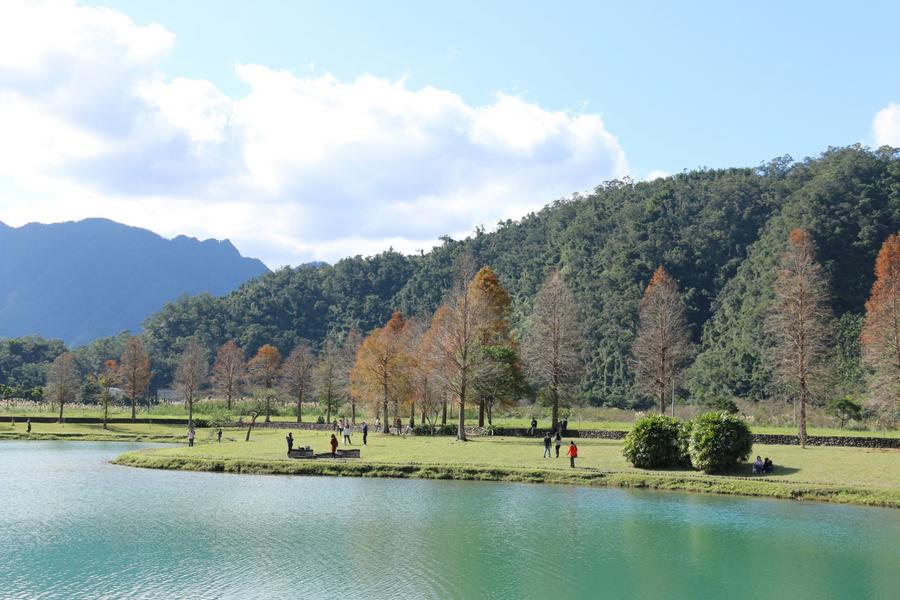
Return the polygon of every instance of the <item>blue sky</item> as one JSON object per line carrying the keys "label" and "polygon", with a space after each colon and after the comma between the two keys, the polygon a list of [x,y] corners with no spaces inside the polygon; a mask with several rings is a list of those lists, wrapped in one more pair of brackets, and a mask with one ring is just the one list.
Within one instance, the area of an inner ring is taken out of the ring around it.
{"label": "blue sky", "polygon": [[517,218],[552,200],[626,174],[638,179],[699,167],[753,166],[784,153],[799,159],[838,145],[900,143],[900,3],[852,3],[625,2],[294,2],[128,1],[20,3],[0,5],[0,124],[8,132],[0,150],[0,220],[12,224],[103,216],[171,235],[229,238],[246,254],[261,257],[271,266],[375,252],[390,245],[407,252],[430,247],[441,234],[461,235],[502,218]]}
{"label": "blue sky", "polygon": [[786,153],[798,158],[817,154],[829,146],[871,142],[872,116],[887,103],[900,100],[900,2],[793,2],[749,4],[745,2],[370,2],[187,2],[103,1],[124,11],[140,23],[161,22],[178,35],[178,45],[164,64],[170,72],[208,78],[235,95],[244,90],[234,73],[233,65],[247,62],[300,71],[312,64],[345,80],[368,73],[394,79],[406,76],[411,87],[430,85],[456,92],[473,105],[489,102],[496,91],[520,95],[549,109],[600,112],[609,130],[618,136],[634,168],[645,173],[654,170],[674,172],[687,168],[755,165]]}

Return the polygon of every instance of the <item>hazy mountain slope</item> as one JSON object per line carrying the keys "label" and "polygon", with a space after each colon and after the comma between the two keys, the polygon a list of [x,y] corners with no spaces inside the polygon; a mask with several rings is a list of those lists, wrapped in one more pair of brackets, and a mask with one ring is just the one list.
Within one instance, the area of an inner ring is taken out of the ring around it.
{"label": "hazy mountain slope", "polygon": [[0,224],[0,338],[32,334],[61,339],[73,346],[128,329],[137,331],[143,319],[183,294],[226,294],[247,280],[269,271],[259,260],[242,257],[230,242],[214,240],[201,241],[182,236],[169,240],[149,231],[101,219],[45,225],[33,223],[16,229]]}

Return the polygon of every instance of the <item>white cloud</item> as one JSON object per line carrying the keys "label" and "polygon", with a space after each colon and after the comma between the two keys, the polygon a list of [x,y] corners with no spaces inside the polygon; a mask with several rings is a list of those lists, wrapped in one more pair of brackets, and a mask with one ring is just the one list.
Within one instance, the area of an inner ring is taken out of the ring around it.
{"label": "white cloud", "polygon": [[644,178],[644,181],[652,181],[661,178],[671,177],[671,173],[661,170],[650,170]]}
{"label": "white cloud", "polygon": [[159,59],[174,47],[174,36],[160,25],[138,26],[122,13],[61,2],[38,4],[15,2],[0,9],[0,173],[0,219],[12,224],[103,216],[171,235],[185,233],[202,237],[229,237],[246,254],[262,257],[270,266],[377,252],[391,245],[406,253],[432,246],[441,234],[465,235],[475,226],[521,216],[557,198],[628,173],[624,152],[599,115],[548,110],[515,96],[500,94],[487,106],[472,106],[455,93],[431,87],[412,89],[405,83],[368,75],[344,82],[331,75],[296,74],[258,65],[238,65],[236,72],[250,90],[241,97],[229,97],[209,81],[167,76],[159,71]]}
{"label": "white cloud", "polygon": [[900,103],[891,103],[886,106],[877,112],[873,120],[873,132],[877,146],[889,145],[895,147],[900,147]]}

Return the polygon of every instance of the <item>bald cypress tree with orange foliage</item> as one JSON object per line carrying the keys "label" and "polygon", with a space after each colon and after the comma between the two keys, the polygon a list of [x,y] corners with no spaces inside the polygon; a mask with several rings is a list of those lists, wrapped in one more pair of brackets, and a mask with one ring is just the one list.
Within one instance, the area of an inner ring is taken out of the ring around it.
{"label": "bald cypress tree with orange foliage", "polygon": [[883,243],[877,258],[875,268],[875,280],[870,297],[866,304],[866,317],[861,336],[864,363],[871,371],[869,387],[879,420],[883,425],[892,426],[896,422],[900,400],[900,234],[893,234]]}
{"label": "bald cypress tree with orange foliage", "polygon": [[632,348],[635,372],[635,384],[639,392],[657,402],[660,414],[665,412],[667,398],[694,351],[686,323],[685,309],[675,280],[660,266],[654,273],[645,291],[640,304],[638,332]]}
{"label": "bald cypress tree with orange foliage", "polygon": [[275,394],[274,387],[279,377],[282,360],[281,354],[277,347],[270,344],[265,344],[259,348],[256,354],[249,362],[249,371],[252,378],[259,387],[259,392],[263,395],[265,406],[265,417],[264,422],[270,422],[270,408],[271,400]]}
{"label": "bald cypress tree with orange foliage", "polygon": [[351,394],[357,399],[370,405],[376,414],[381,410],[383,417],[383,432],[389,435],[390,421],[389,408],[392,402],[397,406],[407,398],[412,362],[407,351],[406,334],[406,322],[400,312],[394,312],[391,318],[385,326],[374,330],[363,340],[356,354],[356,358],[350,374]]}
{"label": "bald cypress tree with orange foliage", "polygon": [[830,324],[832,317],[828,303],[829,295],[826,283],[816,258],[816,246],[807,230],[796,228],[790,232],[786,249],[782,255],[773,289],[774,297],[768,320],[768,328],[775,342],[773,350],[774,368],[779,382],[791,393],[795,394],[799,404],[798,431],[801,447],[806,447],[806,407],[814,395],[814,391],[825,382],[821,377],[830,348]]}
{"label": "bald cypress tree with orange foliage", "polygon": [[[498,387],[516,387],[503,385],[519,377],[518,344],[512,335],[510,322],[511,310],[511,298],[490,266],[485,266],[478,271],[470,284],[473,290],[475,302],[483,305],[478,312],[484,320],[477,326],[480,334],[476,349],[478,356],[479,368],[473,382],[475,391],[478,395],[478,427],[485,427],[485,412],[490,397],[496,395]],[[512,353],[512,360],[499,360],[500,355],[493,350],[505,349],[507,353]]]}

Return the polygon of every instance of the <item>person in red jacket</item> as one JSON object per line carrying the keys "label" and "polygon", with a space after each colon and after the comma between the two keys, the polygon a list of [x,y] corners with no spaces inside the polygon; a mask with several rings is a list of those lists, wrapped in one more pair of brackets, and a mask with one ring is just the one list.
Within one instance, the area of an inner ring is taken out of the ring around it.
{"label": "person in red jacket", "polygon": [[336,457],[336,451],[339,443],[335,435],[333,434],[332,434],[330,442],[331,450],[332,457]]}
{"label": "person in red jacket", "polygon": [[575,460],[578,455],[578,451],[577,447],[574,442],[575,441],[570,441],[570,445],[567,453],[570,459],[570,465],[573,469],[575,466]]}

